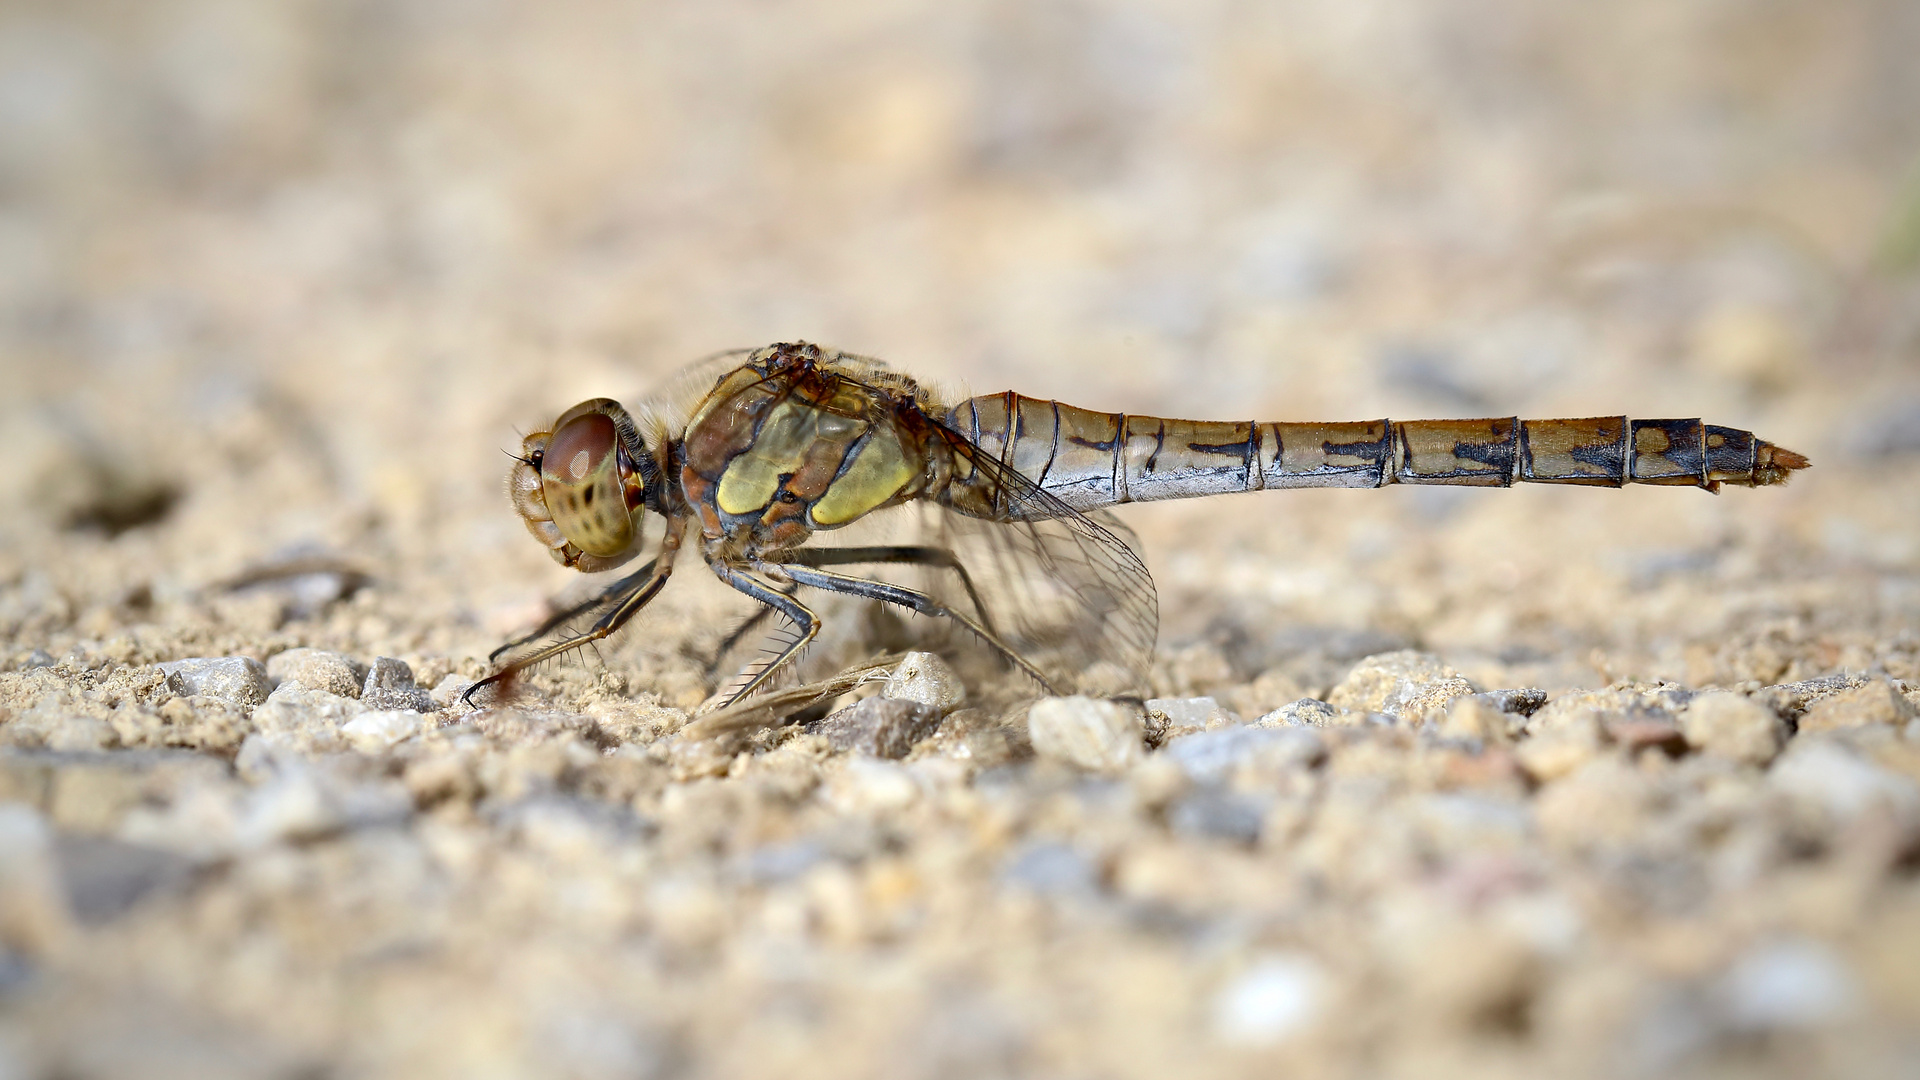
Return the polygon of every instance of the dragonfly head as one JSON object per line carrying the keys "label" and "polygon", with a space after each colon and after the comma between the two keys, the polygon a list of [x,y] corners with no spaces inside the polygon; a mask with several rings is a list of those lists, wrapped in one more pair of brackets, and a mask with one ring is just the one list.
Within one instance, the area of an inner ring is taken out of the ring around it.
{"label": "dragonfly head", "polygon": [[602,398],[584,402],[567,411],[547,430],[532,432],[523,439],[522,452],[508,477],[508,495],[529,530],[558,562],[590,573],[626,563],[638,550],[649,485],[657,482],[659,470],[629,414],[614,400]]}

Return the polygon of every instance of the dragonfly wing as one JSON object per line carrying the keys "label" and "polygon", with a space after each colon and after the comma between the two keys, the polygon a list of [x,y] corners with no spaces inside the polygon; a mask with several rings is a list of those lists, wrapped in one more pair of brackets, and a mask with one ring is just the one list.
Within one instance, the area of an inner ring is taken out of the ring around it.
{"label": "dragonfly wing", "polygon": [[[1084,515],[1061,504],[1048,515],[1009,521],[985,520],[935,505],[928,506],[939,541],[965,566],[996,630],[1014,650],[1043,673],[1059,691],[1107,695],[1143,691],[1157,631],[1157,597],[1148,571],[1132,548],[1133,533],[1109,513]],[[960,582],[948,584],[942,601],[962,611],[971,602]],[[1058,502],[1035,487],[1034,494]]]}

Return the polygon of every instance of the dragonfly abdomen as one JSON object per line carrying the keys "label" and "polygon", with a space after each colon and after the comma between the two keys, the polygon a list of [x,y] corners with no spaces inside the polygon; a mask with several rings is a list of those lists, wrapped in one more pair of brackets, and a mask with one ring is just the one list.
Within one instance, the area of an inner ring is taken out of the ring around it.
{"label": "dragonfly abdomen", "polygon": [[1075,509],[1268,488],[1375,487],[1396,483],[1496,486],[1535,482],[1618,487],[1627,483],[1694,486],[1716,491],[1721,484],[1756,486],[1779,483],[1808,460],[1743,430],[1704,424],[1698,419],[1631,420],[1625,417],[1531,420],[1510,417],[1464,420],[1319,423],[1190,420],[1094,411],[1008,392],[972,398],[952,410],[949,425]]}

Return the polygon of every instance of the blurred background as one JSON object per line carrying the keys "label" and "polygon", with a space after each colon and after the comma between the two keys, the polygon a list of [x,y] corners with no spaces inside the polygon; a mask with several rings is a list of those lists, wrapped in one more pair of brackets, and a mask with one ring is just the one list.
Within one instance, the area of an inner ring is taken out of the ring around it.
{"label": "blurred background", "polygon": [[[500,492],[517,436],[587,396],[635,397],[708,352],[802,338],[878,357],[957,393],[1014,390],[1089,407],[1209,418],[1321,420],[1498,415],[1705,416],[1811,455],[1815,467],[1784,490],[1586,489],[1303,491],[1128,508],[1163,597],[1159,692],[1216,694],[1249,714],[1328,689],[1361,656],[1410,645],[1439,654],[1484,686],[1564,690],[1635,678],[1746,688],[1849,670],[1920,679],[1920,7],[1910,0],[1021,0],[670,4],[581,0],[5,0],[0,3],[0,664],[9,677],[68,658],[62,677],[186,656],[269,655],[297,644],[408,659],[424,682],[465,671],[575,580],[527,539]],[[188,1007],[305,1047],[353,1044],[396,1076],[456,1072],[517,1037],[521,1063],[590,1062],[569,1075],[644,1075],[593,1020],[644,981],[720,1061],[865,1044],[918,968],[887,968],[834,1005],[784,1005],[798,967],[640,961],[625,919],[722,935],[732,892],[672,879],[649,901],[629,878],[605,879],[592,828],[547,833],[555,862],[485,862],[504,837],[449,817],[357,840],[248,857],[219,889],[112,937],[38,1000],[50,1016],[84,1017],[128,982],[126,956]],[[893,1034],[937,1076],[947,1036],[998,1062],[994,1033],[1050,1016],[1122,1062],[1187,1060],[1178,995],[1198,1001],[1256,923],[1206,906],[1240,862],[1165,872],[1165,882],[1207,885],[1191,924],[1100,924],[1069,954],[1024,907],[989,928],[1001,944],[1043,927],[1031,952],[984,947],[970,923],[927,948],[1008,964],[1003,1005]],[[563,706],[584,692],[689,706],[707,693],[694,660],[742,612],[704,573],[684,573],[623,642],[535,687]],[[1592,1002],[1664,1001],[1609,966],[1639,931],[1634,915],[1587,944],[1555,1030],[1617,1042]],[[1388,975],[1330,1061],[1361,1061],[1409,1015]],[[1649,946],[1648,970],[1719,963],[1692,945],[1740,905],[1709,897],[1699,918]],[[1299,910],[1339,919],[1349,907],[1282,849]],[[756,1038],[736,1041],[729,1013],[741,984],[775,1002]],[[748,811],[717,810],[686,851],[719,851]],[[1325,852],[1376,851],[1356,817],[1325,826]],[[1916,1001],[1909,965],[1888,972],[1890,1032]],[[628,837],[626,869],[673,857],[686,798],[658,852]],[[1768,910],[1826,912],[1811,885]],[[1648,1061],[1683,1046],[1652,1019]],[[952,886],[937,842],[923,880]],[[1392,803],[1372,839],[1405,835]],[[470,970],[519,942],[515,966]],[[1248,869],[1240,896],[1279,896]],[[1459,954],[1434,961],[1445,1000]],[[1112,816],[1088,795],[1088,834]],[[139,1076],[144,1035],[121,1047]],[[1403,953],[1383,930],[1381,971]]]}

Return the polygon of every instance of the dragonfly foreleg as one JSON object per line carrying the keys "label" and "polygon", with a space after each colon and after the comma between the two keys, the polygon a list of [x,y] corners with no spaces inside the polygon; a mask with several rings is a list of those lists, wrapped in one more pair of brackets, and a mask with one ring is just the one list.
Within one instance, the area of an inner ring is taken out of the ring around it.
{"label": "dragonfly foreleg", "polygon": [[[787,617],[800,632],[729,697],[722,707],[732,705],[761,687],[777,672],[791,661],[813,641],[822,624],[817,615],[790,595],[739,568],[723,562],[710,562],[709,566],[718,577],[732,588]],[[768,569],[777,571],[781,569],[770,564]]]}
{"label": "dragonfly foreleg", "polygon": [[553,615],[529,632],[507,642],[489,654],[488,663],[497,662],[502,655],[544,636],[556,629],[571,622],[587,612],[610,602],[619,604],[630,591],[643,587],[659,560],[655,559],[647,563],[634,573],[620,579],[594,596]]}
{"label": "dragonfly foreleg", "polygon": [[924,615],[948,618],[966,628],[1051,693],[1058,693],[1050,680],[985,626],[961,613],[951,610],[924,593],[893,584],[846,576],[806,566],[783,564],[779,568],[797,583],[820,589],[897,605]]}
{"label": "dragonfly foreleg", "polygon": [[[620,628],[659,593],[671,574],[672,560],[663,558],[650,565],[647,578],[616,604],[587,631],[548,645],[525,657],[517,659],[469,687],[462,696],[462,701],[471,706],[473,694],[481,688],[501,682],[534,665],[609,636]],[[581,610],[591,607],[631,584],[638,573],[622,580],[598,599],[583,606]],[[532,637],[560,623],[554,620]]]}
{"label": "dragonfly foreleg", "polygon": [[784,565],[796,564],[813,567],[881,563],[904,563],[951,570],[957,575],[974,608],[980,623],[990,631],[994,630],[986,605],[982,600],[967,569],[952,552],[944,548],[921,545],[876,545],[856,547],[797,548],[780,554],[776,561]]}

